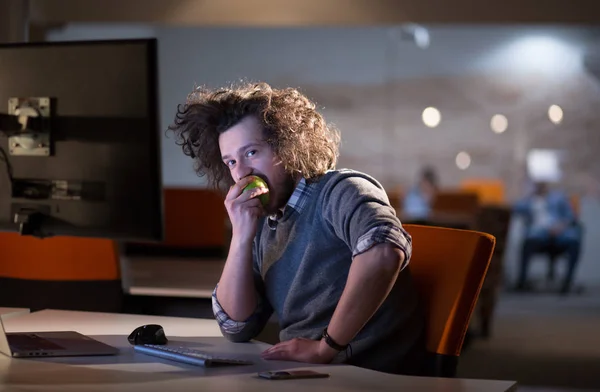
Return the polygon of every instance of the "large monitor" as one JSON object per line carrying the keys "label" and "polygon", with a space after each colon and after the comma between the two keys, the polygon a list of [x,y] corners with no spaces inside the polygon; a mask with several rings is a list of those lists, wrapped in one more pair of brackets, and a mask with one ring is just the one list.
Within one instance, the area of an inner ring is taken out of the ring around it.
{"label": "large monitor", "polygon": [[58,235],[109,238],[120,240],[159,241],[163,236],[162,197],[157,80],[157,43],[153,38],[136,40],[28,43],[0,45],[0,231],[12,231],[43,238]]}

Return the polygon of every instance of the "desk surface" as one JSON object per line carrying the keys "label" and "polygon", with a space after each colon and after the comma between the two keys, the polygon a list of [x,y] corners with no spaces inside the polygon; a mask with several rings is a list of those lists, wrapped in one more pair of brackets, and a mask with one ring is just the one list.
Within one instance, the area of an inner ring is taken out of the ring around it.
{"label": "desk surface", "polygon": [[123,281],[126,292],[132,295],[159,296],[182,297],[211,298],[213,290],[218,282],[225,263],[225,259],[203,259],[136,257],[121,257],[121,268],[123,272]]}
{"label": "desk surface", "polygon": [[194,336],[217,337],[222,336],[216,320],[142,315],[117,314],[93,312],[50,310],[45,310],[18,317],[12,317],[3,324],[7,332],[30,332],[74,330],[81,333],[91,335],[123,335],[131,333],[137,327],[147,324],[158,324],[162,325],[167,336],[173,336],[190,337]]}
{"label": "desk surface", "polygon": [[0,307],[0,316],[3,320],[7,319],[10,317],[12,317],[27,314],[31,311],[30,310],[26,308],[16,308]]}
{"label": "desk surface", "polygon": [[[78,331],[119,348],[121,352],[119,356],[17,359],[0,356],[0,390],[5,391],[39,390],[84,391],[178,391],[182,390],[205,391],[279,391],[283,388],[286,392],[303,391],[378,391],[425,390],[450,392],[459,391],[478,391],[495,392],[515,390],[515,382],[507,381],[449,379],[397,376],[344,365],[314,365],[289,362],[261,360],[259,353],[269,346],[260,342],[242,343],[232,343],[217,335],[207,336],[219,330],[215,321],[166,317],[138,316],[80,312],[43,311],[8,319],[5,324],[8,331],[62,330],[68,329]],[[132,328],[145,323],[159,323],[164,327],[170,340],[169,344],[196,348],[215,353],[232,355],[254,361],[255,365],[205,369],[135,353],[125,338]],[[332,376],[327,379],[272,381],[260,379],[256,375],[257,371],[315,368]],[[99,328],[104,330],[104,334],[97,334]]]}

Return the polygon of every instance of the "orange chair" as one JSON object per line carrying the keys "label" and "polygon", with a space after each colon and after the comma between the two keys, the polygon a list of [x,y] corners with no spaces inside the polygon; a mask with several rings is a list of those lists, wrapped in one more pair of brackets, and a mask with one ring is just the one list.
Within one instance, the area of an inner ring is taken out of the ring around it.
{"label": "orange chair", "polygon": [[495,245],[495,238],[488,234],[475,231],[405,224],[404,228],[412,236],[413,250],[410,267],[425,310],[427,320],[426,345],[429,356],[425,372],[427,376],[455,377],[464,338],[490,263]]}
{"label": "orange chair", "polygon": [[15,233],[0,233],[0,306],[26,307],[35,310],[46,308],[116,312],[121,311],[123,295],[122,291],[117,244],[112,240],[72,237],[58,237],[42,239],[20,235]]}
{"label": "orange chair", "polygon": [[574,214],[575,214],[576,218],[579,219],[581,210],[581,203],[579,195],[571,195],[569,198],[569,202]]}
{"label": "orange chair", "polygon": [[403,204],[405,195],[405,190],[400,186],[393,186],[395,187],[390,187],[386,190],[391,206],[397,209],[402,209]]}
{"label": "orange chair", "polygon": [[477,213],[480,206],[479,196],[475,192],[471,192],[451,190],[443,190],[436,193],[435,197],[432,204],[432,209],[434,213],[442,213],[461,214],[474,216]]}
{"label": "orange chair", "polygon": [[460,189],[464,191],[477,193],[480,203],[486,205],[490,204],[493,205],[501,205],[506,203],[505,196],[505,187],[503,181],[498,179],[484,179],[472,178],[463,180],[460,185]]}

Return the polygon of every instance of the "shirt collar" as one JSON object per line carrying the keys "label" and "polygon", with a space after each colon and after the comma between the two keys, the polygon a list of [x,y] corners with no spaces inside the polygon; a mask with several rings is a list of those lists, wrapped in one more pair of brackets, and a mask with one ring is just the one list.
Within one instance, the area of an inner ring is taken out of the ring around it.
{"label": "shirt collar", "polygon": [[[285,207],[284,208],[284,212],[287,208],[291,208],[299,214],[301,214],[306,205],[309,198],[315,185],[314,183],[307,183],[305,178],[303,176],[294,190]],[[269,217],[270,219],[275,220],[279,219],[283,215],[277,214]]]}
{"label": "shirt collar", "polygon": [[302,177],[287,203],[286,207],[289,207],[293,209],[299,214],[302,212],[308,200],[313,188],[314,188],[314,184],[308,184],[305,178]]}

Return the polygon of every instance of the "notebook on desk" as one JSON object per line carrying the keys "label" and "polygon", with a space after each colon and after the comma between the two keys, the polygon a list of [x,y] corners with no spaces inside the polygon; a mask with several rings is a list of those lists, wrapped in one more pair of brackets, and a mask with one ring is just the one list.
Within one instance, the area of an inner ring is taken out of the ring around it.
{"label": "notebook on desk", "polygon": [[52,357],[75,356],[87,356],[116,355],[119,351],[118,349],[73,331],[45,332],[30,332],[6,333],[0,316],[0,352],[10,357]]}

